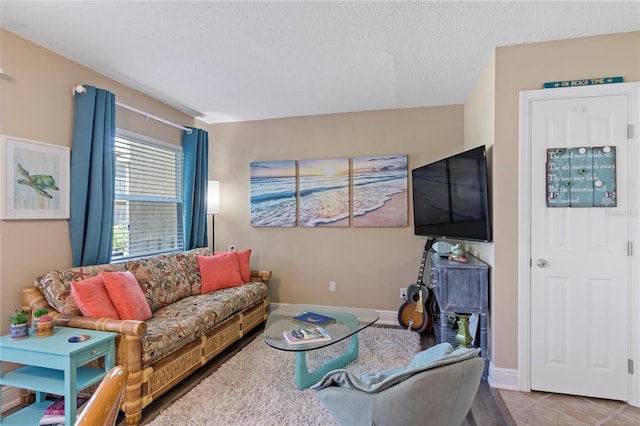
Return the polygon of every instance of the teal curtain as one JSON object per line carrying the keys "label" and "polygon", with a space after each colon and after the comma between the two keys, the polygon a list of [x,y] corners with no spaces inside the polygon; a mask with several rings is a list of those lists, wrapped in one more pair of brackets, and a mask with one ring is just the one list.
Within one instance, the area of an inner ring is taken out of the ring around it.
{"label": "teal curtain", "polygon": [[115,95],[108,91],[85,85],[86,94],[74,93],[75,112],[70,170],[71,181],[70,190],[70,217],[69,224],[73,263],[74,266],[79,266],[109,263],[111,258],[114,208],[115,174]]}
{"label": "teal curtain", "polygon": [[191,128],[191,134],[184,130],[183,137],[183,154],[184,158],[183,175],[183,192],[184,200],[183,207],[184,229],[184,241],[186,250],[208,246],[206,211],[206,199],[208,180],[208,133],[202,129]]}

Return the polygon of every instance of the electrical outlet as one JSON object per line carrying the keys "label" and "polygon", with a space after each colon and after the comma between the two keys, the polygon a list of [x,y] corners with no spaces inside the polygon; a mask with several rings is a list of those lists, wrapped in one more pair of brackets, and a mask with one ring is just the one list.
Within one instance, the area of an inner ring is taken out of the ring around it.
{"label": "electrical outlet", "polygon": [[329,284],[329,291],[331,292],[335,292],[336,290],[336,282],[334,281],[330,281]]}
{"label": "electrical outlet", "polygon": [[227,246],[227,251],[230,252],[234,252],[236,251],[236,247],[235,244],[231,244]]}
{"label": "electrical outlet", "polygon": [[407,295],[407,289],[405,288],[400,288],[400,298],[402,299],[406,299]]}

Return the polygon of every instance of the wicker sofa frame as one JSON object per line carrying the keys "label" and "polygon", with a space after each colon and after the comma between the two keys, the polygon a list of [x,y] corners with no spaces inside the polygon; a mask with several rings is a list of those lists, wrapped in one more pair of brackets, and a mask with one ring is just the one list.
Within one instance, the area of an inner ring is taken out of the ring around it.
{"label": "wicker sofa frame", "polygon": [[[116,332],[117,365],[125,366],[129,372],[125,394],[122,400],[121,409],[125,414],[126,424],[134,426],[142,422],[142,410],[160,396],[178,384],[185,378],[212,359],[233,343],[238,340],[249,331],[267,320],[269,309],[269,300],[268,296],[251,306],[232,315],[195,341],[187,344],[169,355],[142,369],[142,352],[141,338],[148,328],[145,321],[86,318],[82,316],[73,316],[59,313],[50,305],[36,286],[24,287],[22,291],[23,310],[32,311],[43,308],[48,309],[54,318],[55,325],[103,331]],[[260,281],[268,284],[272,271],[251,271],[251,281]]]}

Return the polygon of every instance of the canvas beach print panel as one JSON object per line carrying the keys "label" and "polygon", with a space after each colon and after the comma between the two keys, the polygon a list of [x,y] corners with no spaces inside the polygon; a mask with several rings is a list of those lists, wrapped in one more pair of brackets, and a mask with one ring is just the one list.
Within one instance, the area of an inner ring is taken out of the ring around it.
{"label": "canvas beach print panel", "polygon": [[353,217],[354,226],[401,227],[408,226],[408,203],[407,199],[408,165],[406,155],[390,155],[388,156],[370,156],[353,158]]}
{"label": "canvas beach print panel", "polygon": [[335,158],[333,159],[303,160],[299,161],[299,220],[301,226],[336,226],[349,227],[349,158]]}
{"label": "canvas beach print panel", "polygon": [[277,227],[296,226],[296,161],[285,161],[255,162],[250,163],[250,174],[251,208],[250,221],[252,226],[273,226]]}
{"label": "canvas beach print panel", "polygon": [[69,194],[70,152],[69,148],[16,138],[9,136],[2,136],[2,180],[1,185],[2,192],[1,219],[69,219]]}

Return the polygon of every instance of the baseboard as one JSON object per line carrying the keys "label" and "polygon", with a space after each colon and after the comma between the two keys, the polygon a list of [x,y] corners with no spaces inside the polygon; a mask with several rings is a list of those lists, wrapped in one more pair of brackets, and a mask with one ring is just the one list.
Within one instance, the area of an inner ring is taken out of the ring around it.
{"label": "baseboard", "polygon": [[9,386],[2,386],[2,403],[1,412],[4,413],[11,409],[20,405],[21,403],[21,389]]}
{"label": "baseboard", "polygon": [[517,369],[513,369],[499,368],[495,367],[491,361],[489,368],[489,373],[488,382],[492,388],[496,388],[515,391],[519,391],[518,384],[518,373]]}
{"label": "baseboard", "polygon": [[396,311],[376,311],[380,314],[380,318],[376,323],[376,324],[385,325],[398,325],[399,327],[398,318],[398,312]]}

